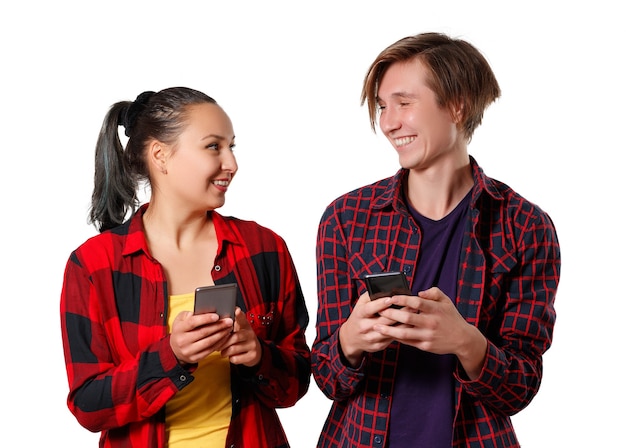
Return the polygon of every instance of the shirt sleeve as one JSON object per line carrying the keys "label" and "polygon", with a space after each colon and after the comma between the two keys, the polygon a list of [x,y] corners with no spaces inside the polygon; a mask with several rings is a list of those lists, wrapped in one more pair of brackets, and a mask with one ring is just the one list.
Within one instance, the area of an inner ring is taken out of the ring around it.
{"label": "shirt sleeve", "polygon": [[104,291],[105,286],[95,284],[93,280],[96,276],[76,250],[71,256],[66,266],[60,304],[62,338],[69,386],[68,407],[82,426],[94,432],[120,427],[129,423],[142,420],[158,412],[168,399],[192,380],[191,374],[179,365],[170,347],[167,334],[149,345],[135,355],[125,352],[122,341],[124,331],[140,332],[136,327],[123,330],[119,320],[111,311],[115,307],[107,304],[107,300],[112,301],[108,296],[114,296],[113,291]]}
{"label": "shirt sleeve", "polygon": [[351,368],[344,359],[339,342],[339,330],[352,311],[352,285],[345,248],[346,242],[332,204],[323,215],[318,229],[316,249],[318,302],[316,336],[312,349],[313,376],[321,391],[331,400],[342,400],[352,395],[364,380],[367,361],[367,356],[357,368]]}
{"label": "shirt sleeve", "polygon": [[[560,249],[555,228],[548,215],[527,205],[519,211],[514,223],[514,234],[519,236],[515,241],[517,248],[517,260],[508,272],[493,275],[492,285],[485,285],[490,292],[494,284],[500,289],[499,300],[491,301],[498,304],[497,319],[482,319],[491,322],[492,328],[483,329],[488,339],[487,355],[480,376],[471,382],[458,370],[456,375],[466,392],[487,405],[511,416],[526,407],[538,392],[542,376],[542,356],[551,344],[556,315],[554,304],[560,273]],[[489,313],[484,302],[482,313]]]}

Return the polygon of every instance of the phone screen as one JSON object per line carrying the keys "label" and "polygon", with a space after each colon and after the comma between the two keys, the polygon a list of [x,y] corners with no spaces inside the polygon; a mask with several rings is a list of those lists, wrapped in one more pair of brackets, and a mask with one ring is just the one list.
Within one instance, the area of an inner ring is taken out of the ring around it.
{"label": "phone screen", "polygon": [[406,276],[403,272],[383,272],[385,273],[369,274],[364,276],[370,297],[372,300],[384,297],[401,294],[408,295],[412,294]]}

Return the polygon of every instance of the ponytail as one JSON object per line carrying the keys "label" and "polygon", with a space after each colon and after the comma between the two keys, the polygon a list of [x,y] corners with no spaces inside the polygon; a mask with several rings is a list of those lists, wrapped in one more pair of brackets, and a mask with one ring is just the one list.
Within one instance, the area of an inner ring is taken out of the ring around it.
{"label": "ponytail", "polygon": [[134,212],[139,205],[136,192],[138,179],[132,173],[128,158],[121,143],[118,132],[118,126],[122,124],[132,103],[128,101],[122,101],[115,104],[111,107],[103,122],[96,145],[95,158],[94,189],[92,195],[89,220],[101,233],[122,223],[129,212]]}

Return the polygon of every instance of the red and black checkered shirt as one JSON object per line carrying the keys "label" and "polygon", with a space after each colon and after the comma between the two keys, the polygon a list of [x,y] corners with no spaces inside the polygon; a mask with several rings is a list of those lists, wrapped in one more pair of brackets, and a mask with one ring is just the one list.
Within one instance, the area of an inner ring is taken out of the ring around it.
{"label": "red and black checkered shirt", "polygon": [[[510,418],[529,404],[538,391],[542,375],[542,355],[550,347],[556,315],[554,301],[560,274],[560,249],[553,223],[547,214],[505,185],[486,176],[472,158],[474,185],[462,244],[456,302],[459,312],[489,339],[486,359],[479,377],[470,382],[458,366],[455,373],[455,408],[452,446],[457,447],[519,447]],[[383,351],[367,354],[359,368],[350,368],[342,359],[339,346],[339,329],[348,317],[358,297],[366,290],[361,278],[364,274],[388,270],[403,271],[413,277],[419,252],[421,234],[405,205],[401,188],[409,171],[401,169],[396,175],[341,196],[328,207],[320,222],[317,245],[318,289],[318,305],[316,335],[312,350],[313,376],[321,390],[333,403],[319,440],[318,447],[385,447],[399,350],[397,341]]]}
{"label": "red and black checkered shirt", "polygon": [[[100,447],[167,447],[164,406],[169,399],[193,380],[193,370],[187,370],[179,365],[170,346],[167,327],[168,299],[167,284],[163,268],[149,253],[141,223],[145,205],[127,222],[121,226],[91,238],[72,253],[67,263],[61,297],[61,328],[69,384],[68,407],[81,425],[94,432],[102,431]],[[215,284],[235,282],[239,285],[238,305],[246,314],[262,345],[263,353],[260,366],[253,369],[231,364],[232,414],[226,446],[247,447],[287,447],[288,443],[275,409],[294,405],[307,391],[310,379],[310,350],[305,341],[308,314],[292,259],[282,238],[256,223],[211,213],[220,244],[212,273]]]}

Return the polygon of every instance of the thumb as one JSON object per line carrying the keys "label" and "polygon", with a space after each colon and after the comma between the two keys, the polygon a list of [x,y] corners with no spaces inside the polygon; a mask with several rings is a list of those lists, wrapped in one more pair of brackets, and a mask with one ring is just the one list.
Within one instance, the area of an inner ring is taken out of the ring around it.
{"label": "thumb", "polygon": [[372,299],[369,297],[369,293],[365,292],[358,298],[357,303],[366,303],[370,301]]}
{"label": "thumb", "polygon": [[418,292],[418,296],[420,297],[428,300],[439,301],[446,297],[444,293],[437,287],[432,287],[428,289],[423,291]]}

